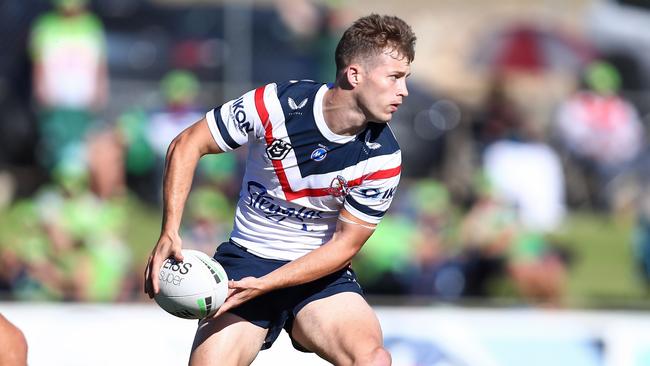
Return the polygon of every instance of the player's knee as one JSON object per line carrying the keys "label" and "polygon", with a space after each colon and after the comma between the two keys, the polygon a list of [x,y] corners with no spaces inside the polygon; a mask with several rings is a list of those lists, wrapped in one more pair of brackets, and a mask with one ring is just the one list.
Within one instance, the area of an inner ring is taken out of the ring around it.
{"label": "player's knee", "polygon": [[373,366],[390,366],[392,361],[390,353],[383,347],[380,346],[375,348],[364,354],[360,355],[355,359],[354,365]]}
{"label": "player's knee", "polygon": [[26,365],[27,361],[27,357],[28,347],[26,339],[22,331],[17,328],[16,339],[16,353],[18,362],[17,365]]}
{"label": "player's knee", "polygon": [[8,351],[0,354],[0,365],[6,365],[19,366],[26,365],[27,359],[27,350],[28,348],[26,338],[21,330],[7,321],[5,325],[1,328],[4,334],[0,334],[1,343],[6,343]]}

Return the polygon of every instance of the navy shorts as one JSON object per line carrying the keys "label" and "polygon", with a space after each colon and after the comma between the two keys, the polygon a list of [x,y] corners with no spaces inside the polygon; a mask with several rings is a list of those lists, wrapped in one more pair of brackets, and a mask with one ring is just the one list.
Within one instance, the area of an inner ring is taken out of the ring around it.
{"label": "navy shorts", "polygon": [[[363,296],[363,290],[357,281],[355,273],[349,268],[345,268],[312,282],[292,287],[275,290],[252,299],[229,311],[258,326],[268,329],[265,341],[261,349],[268,349],[277,338],[283,327],[291,337],[291,331],[296,314],[306,305],[310,302],[343,292],[354,292]],[[232,242],[224,242],[218,247],[214,257],[224,267],[229,279],[239,280],[247,276],[261,277],[289,262],[262,258],[250,253],[244,248]],[[295,348],[302,351],[306,350],[292,339]]]}

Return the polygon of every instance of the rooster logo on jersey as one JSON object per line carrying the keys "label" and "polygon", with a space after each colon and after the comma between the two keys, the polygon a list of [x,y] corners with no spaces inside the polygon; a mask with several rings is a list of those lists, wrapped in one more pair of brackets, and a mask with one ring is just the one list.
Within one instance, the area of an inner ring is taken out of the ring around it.
{"label": "rooster logo on jersey", "polygon": [[349,187],[348,183],[346,179],[340,175],[337,175],[337,177],[333,179],[327,191],[331,196],[338,197],[346,196],[349,192]]}

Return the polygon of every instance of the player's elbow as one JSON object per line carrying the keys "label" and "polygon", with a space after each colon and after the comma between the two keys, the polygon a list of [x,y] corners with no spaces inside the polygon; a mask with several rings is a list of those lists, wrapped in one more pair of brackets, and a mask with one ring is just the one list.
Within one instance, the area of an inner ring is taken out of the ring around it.
{"label": "player's elbow", "polygon": [[339,255],[343,262],[348,263],[352,260],[361,249],[370,236],[371,232],[369,232],[358,230],[351,230],[349,227],[348,230],[344,230],[340,229],[335,232],[332,238],[332,241],[336,247],[335,252]]}
{"label": "player's elbow", "polygon": [[355,243],[343,242],[335,251],[338,255],[340,266],[336,269],[341,269],[347,267],[360,250],[362,246]]}
{"label": "player's elbow", "polygon": [[215,154],[223,152],[217,145],[210,134],[207,124],[203,118],[183,131],[173,139],[168,148],[167,155],[168,160],[172,154],[178,154],[184,157],[199,158],[204,155],[209,154]]}
{"label": "player's elbow", "polygon": [[188,153],[192,153],[194,147],[190,140],[191,140],[187,130],[186,130],[174,138],[169,145],[167,151],[167,159],[170,160],[175,156],[181,155],[186,157]]}

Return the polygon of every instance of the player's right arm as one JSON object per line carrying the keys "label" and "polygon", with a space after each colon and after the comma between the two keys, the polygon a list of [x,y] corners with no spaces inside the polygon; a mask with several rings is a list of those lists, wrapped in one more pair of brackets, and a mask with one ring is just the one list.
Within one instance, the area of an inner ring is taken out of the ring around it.
{"label": "player's right arm", "polygon": [[208,154],[232,151],[247,143],[251,139],[258,139],[264,137],[264,128],[256,110],[256,97],[260,97],[259,91],[264,91],[264,97],[273,97],[277,91],[275,87],[252,90],[237,98],[209,111],[204,118],[187,129],[174,139],[168,148],[163,185],[163,221],[160,237],[149,258],[145,273],[145,291],[152,298],[159,290],[158,281],[159,269],[165,259],[173,257],[177,260],[182,260],[181,248],[182,244],[179,231],[183,209],[190,190],[195,169],[201,156]]}
{"label": "player's right arm", "polygon": [[210,132],[206,119],[204,118],[191,126],[178,135],[171,143],[167,152],[163,182],[163,216],[160,236],[149,257],[145,272],[145,278],[144,291],[152,298],[159,290],[159,271],[163,261],[168,258],[173,257],[180,262],[183,258],[181,253],[182,243],[179,232],[183,211],[192,183],[195,170],[199,160],[203,155],[220,153],[223,151],[216,143]]}

